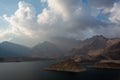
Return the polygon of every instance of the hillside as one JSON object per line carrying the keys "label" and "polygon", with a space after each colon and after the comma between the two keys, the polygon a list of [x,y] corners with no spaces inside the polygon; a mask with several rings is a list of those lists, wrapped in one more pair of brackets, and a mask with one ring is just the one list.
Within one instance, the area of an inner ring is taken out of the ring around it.
{"label": "hillside", "polygon": [[5,42],[0,43],[0,57],[23,57],[30,56],[28,52],[29,52],[30,48],[17,44],[5,41]]}
{"label": "hillside", "polygon": [[62,56],[63,54],[61,50],[54,44],[46,41],[47,42],[44,42],[33,47],[31,53],[32,51],[32,56],[35,56],[43,58],[57,58]]}
{"label": "hillside", "polygon": [[94,37],[85,40],[78,46],[77,46],[74,48],[69,52],[69,56],[76,59],[81,58],[78,60],[87,61],[98,61],[102,59],[114,59],[112,60],[116,59],[120,59],[120,39],[118,38],[111,39],[107,38],[105,38],[105,37],[101,35],[96,35],[98,36],[92,36]]}

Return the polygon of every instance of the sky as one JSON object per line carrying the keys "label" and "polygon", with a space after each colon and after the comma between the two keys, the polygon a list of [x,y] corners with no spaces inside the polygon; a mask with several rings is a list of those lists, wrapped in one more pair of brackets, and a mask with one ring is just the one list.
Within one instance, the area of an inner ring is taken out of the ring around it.
{"label": "sky", "polygon": [[72,39],[83,40],[92,36],[97,35],[102,35],[106,37],[111,38],[120,37],[120,9],[119,11],[120,5],[120,0],[0,0],[0,42],[7,41],[8,41],[28,46],[32,46],[38,43],[54,39],[57,37],[62,38],[68,38]]}

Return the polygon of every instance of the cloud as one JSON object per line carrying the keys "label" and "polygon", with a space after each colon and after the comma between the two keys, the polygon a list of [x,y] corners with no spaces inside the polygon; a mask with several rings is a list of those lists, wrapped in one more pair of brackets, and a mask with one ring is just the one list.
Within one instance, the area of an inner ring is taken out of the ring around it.
{"label": "cloud", "polygon": [[115,2],[120,1],[118,0],[90,0],[90,2],[93,6],[98,7],[112,7]]}
{"label": "cloud", "polygon": [[[45,2],[49,3],[48,4],[48,8],[45,8],[42,13],[38,15],[38,22],[39,24],[43,24],[44,26],[48,26],[48,25],[50,26],[46,28],[49,28],[49,37],[50,35],[53,36],[61,36],[68,37],[79,38],[83,38],[84,34],[84,31],[86,31],[90,28],[94,28],[102,26],[103,26],[107,25],[101,21],[97,20],[93,14],[92,16],[92,10],[91,10],[92,8],[88,3],[84,4],[83,3],[81,0],[76,1],[72,0],[67,1],[61,0],[46,0]],[[65,34],[67,35],[64,35]]]}
{"label": "cloud", "polygon": [[32,34],[35,28],[33,26],[37,27],[37,24],[35,20],[36,20],[35,17],[36,19],[35,15],[35,11],[32,5],[28,3],[23,2],[25,1],[20,1],[18,4],[18,9],[14,14],[9,17],[7,15],[3,15],[4,19],[12,26],[12,30],[13,28],[15,32],[18,33],[24,34],[29,36],[32,37]]}
{"label": "cloud", "polygon": [[120,5],[120,1],[116,3],[114,3],[114,5],[110,11],[111,14],[110,15],[109,19],[114,23],[115,23],[119,24],[120,22],[120,10],[119,12]]}
{"label": "cloud", "polygon": [[108,16],[110,13],[111,8],[112,8],[114,3],[120,1],[118,0],[89,0],[92,7],[100,9],[101,7],[103,10],[104,15]]}
{"label": "cloud", "polygon": [[0,37],[0,41],[8,41],[12,40],[12,39],[13,33],[12,35],[11,31],[7,30],[3,31],[5,30],[0,30],[0,34],[1,32]]}
{"label": "cloud", "polygon": [[[20,40],[25,40],[29,42],[32,40],[32,44],[38,42],[42,41],[47,40],[54,37],[63,37],[79,39],[84,39],[89,36],[92,36],[98,34],[102,34],[109,37],[115,37],[119,32],[119,26],[116,25],[116,23],[119,23],[119,13],[118,6],[119,8],[119,3],[115,3],[117,1],[115,0],[105,0],[107,1],[101,0],[93,0],[75,0],[42,0],[40,1],[44,4],[45,4],[49,5],[43,9],[41,13],[37,14],[35,9],[32,5],[32,4],[27,3],[24,1],[20,1],[18,4],[18,8],[14,13],[13,15],[9,16],[6,15],[6,14],[1,18],[3,18],[8,22],[11,27],[10,32],[11,33],[15,35],[15,37],[12,36],[12,41],[14,41],[16,42]],[[2,35],[4,36],[9,32],[6,32]],[[115,32],[111,34],[109,33],[113,31]],[[29,43],[28,43],[24,41],[27,44],[31,44]],[[110,21],[107,21],[107,17],[108,19]],[[108,12],[109,14],[109,15],[107,14]],[[115,24],[112,23],[114,22]],[[99,18],[98,16],[99,14]]]}
{"label": "cloud", "polygon": [[[36,32],[40,37],[47,36],[49,37],[56,36],[74,37],[73,38],[79,37],[80,39],[79,35],[84,35],[83,32],[83,30],[87,30],[88,28],[102,25],[103,23],[97,20],[92,16],[91,15],[90,7],[88,4],[87,6],[83,4],[82,3],[82,2],[78,0],[79,1],[69,0],[71,1],[55,0],[46,0],[47,4],[48,2],[48,7],[43,9],[42,13],[40,13],[36,18],[35,13],[35,11],[32,5],[29,4],[24,2],[25,1],[20,1],[18,4],[18,9],[13,15],[9,17],[5,16],[4,17],[16,31],[17,32],[30,36],[36,35],[32,33]],[[44,33],[41,33],[42,32]],[[44,35],[41,35],[42,34]],[[65,34],[67,35],[64,35]]]}
{"label": "cloud", "polygon": [[[57,0],[45,0],[45,1],[48,5],[48,7],[43,9],[43,12],[42,13],[38,15],[38,21],[41,25],[42,21],[44,23],[43,21],[47,21],[46,22],[48,21],[50,23],[57,22],[55,21],[60,19],[64,21],[68,20],[72,17],[71,16],[75,10],[76,15],[78,13],[79,13],[81,7],[80,2],[79,0],[77,1],[69,0],[71,1]],[[43,20],[44,19],[45,19],[47,20]],[[51,22],[52,21],[54,22]]]}

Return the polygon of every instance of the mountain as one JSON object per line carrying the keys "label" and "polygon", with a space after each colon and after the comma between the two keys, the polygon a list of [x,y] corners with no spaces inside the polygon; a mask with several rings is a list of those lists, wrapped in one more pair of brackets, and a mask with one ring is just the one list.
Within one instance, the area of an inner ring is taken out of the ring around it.
{"label": "mountain", "polygon": [[82,63],[93,63],[91,64],[87,64],[89,65],[85,67],[88,68],[86,67],[97,68],[102,68],[107,69],[105,68],[114,69],[120,69],[120,38],[112,38],[114,39],[105,38],[105,37],[101,35],[96,35],[98,36],[94,36],[91,38],[87,39],[83,41],[77,46],[72,49],[67,57],[63,58],[64,59],[61,63],[61,61],[56,64],[54,64],[47,68],[47,70],[63,71],[67,71],[78,72],[82,70],[84,71],[85,69],[79,65]]}
{"label": "mountain", "polygon": [[29,56],[28,52],[30,49],[30,48],[20,45],[13,43],[5,41],[5,42],[0,43],[0,57],[24,57]]}
{"label": "mountain", "polygon": [[32,48],[32,55],[35,56],[43,58],[57,58],[62,56],[63,55],[62,51],[54,44],[46,41],[42,43],[37,45],[36,46]]}
{"label": "mountain", "polygon": [[87,55],[87,54],[92,52],[93,54],[93,51],[99,50],[106,47],[107,45],[106,44],[108,39],[101,35],[96,35],[98,36],[93,36],[93,37],[85,40],[78,46],[77,46],[70,51],[70,54],[73,55]]}
{"label": "mountain", "polygon": [[58,37],[56,37],[51,40],[49,41],[55,44],[57,46],[64,52],[66,53],[67,52],[76,46],[80,45],[81,41],[81,40],[72,39],[72,38]]}
{"label": "mountain", "polygon": [[51,38],[53,39],[49,41],[53,43],[57,46],[58,46],[59,50],[60,48],[64,54],[64,56],[69,56],[70,55],[69,51],[73,48],[80,45],[82,41],[81,40],[77,40],[72,38],[58,37],[54,37],[56,38]]}
{"label": "mountain", "polygon": [[104,37],[105,36],[99,35],[95,36],[92,36],[94,37],[85,40],[78,46],[74,48],[71,50],[69,55],[74,58],[77,59],[81,60],[82,61],[93,61],[91,60],[95,61],[98,61],[103,59],[112,60],[119,60],[120,58],[120,39],[118,38],[109,39]]}
{"label": "mountain", "polygon": [[108,47],[107,45],[107,49],[106,47],[102,52],[102,55],[100,55],[106,58],[106,59],[115,60],[120,60],[120,39],[116,41],[117,40],[114,40],[110,41],[112,42]]}

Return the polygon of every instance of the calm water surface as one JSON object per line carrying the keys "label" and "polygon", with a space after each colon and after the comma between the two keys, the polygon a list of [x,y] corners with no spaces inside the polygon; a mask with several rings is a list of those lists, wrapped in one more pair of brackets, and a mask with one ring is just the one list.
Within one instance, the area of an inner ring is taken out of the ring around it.
{"label": "calm water surface", "polygon": [[59,72],[51,71],[48,71],[42,70],[46,67],[52,63],[54,62],[50,61],[37,61],[35,62],[20,62],[4,63],[0,63],[0,80],[120,80],[120,70],[92,70],[94,69],[86,71],[85,72],[77,73]]}

